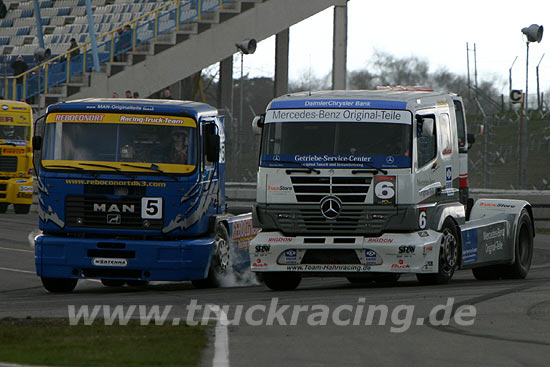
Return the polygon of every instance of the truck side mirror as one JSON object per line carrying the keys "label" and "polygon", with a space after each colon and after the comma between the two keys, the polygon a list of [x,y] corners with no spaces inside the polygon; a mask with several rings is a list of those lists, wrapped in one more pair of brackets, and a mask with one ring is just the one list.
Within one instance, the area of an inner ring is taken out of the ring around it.
{"label": "truck side mirror", "polygon": [[469,147],[475,143],[475,135],[472,133],[468,133],[467,135],[467,139],[468,145]]}
{"label": "truck side mirror", "polygon": [[204,136],[205,142],[205,147],[206,157],[209,162],[217,162],[219,159],[220,149],[219,144],[220,146],[220,137],[216,133],[216,128],[215,124],[210,123],[210,124],[203,125]]}
{"label": "truck side mirror", "polygon": [[41,150],[42,144],[42,137],[40,136],[33,136],[32,140],[32,144],[33,150],[37,151]]}
{"label": "truck side mirror", "polygon": [[252,128],[255,135],[261,135],[262,130],[264,125],[265,115],[266,114],[261,114],[263,115],[255,116],[252,122]]}
{"label": "truck side mirror", "polygon": [[433,136],[435,120],[432,116],[428,117],[419,115],[416,115],[417,124],[418,128],[418,137],[429,137]]}

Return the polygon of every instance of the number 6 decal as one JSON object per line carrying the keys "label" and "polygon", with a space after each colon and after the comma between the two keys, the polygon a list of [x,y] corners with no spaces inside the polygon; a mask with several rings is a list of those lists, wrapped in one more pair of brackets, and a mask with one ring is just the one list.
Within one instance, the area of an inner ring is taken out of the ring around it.
{"label": "number 6 decal", "polygon": [[144,219],[162,219],[162,197],[155,198],[147,197],[143,197],[141,203],[141,217]]}
{"label": "number 6 decal", "polygon": [[374,181],[374,204],[382,204],[386,205],[391,204],[395,204],[396,198],[396,176],[375,176]]}
{"label": "number 6 decal", "polygon": [[419,228],[421,229],[425,229],[427,222],[427,217],[426,212],[425,210],[421,210],[419,214]]}

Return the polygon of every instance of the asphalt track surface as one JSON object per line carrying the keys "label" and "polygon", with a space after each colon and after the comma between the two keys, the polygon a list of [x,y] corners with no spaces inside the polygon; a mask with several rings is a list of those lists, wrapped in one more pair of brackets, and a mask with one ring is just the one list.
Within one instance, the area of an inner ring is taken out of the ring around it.
{"label": "asphalt track surface", "polygon": [[[37,232],[37,215],[0,214],[0,317],[68,317],[68,307],[87,305],[90,309],[97,305],[123,306],[127,311],[132,305],[172,307],[169,314],[171,320],[188,317],[188,306],[194,300],[200,305],[213,304],[230,306],[228,316],[231,321],[231,311],[242,304],[244,312],[253,307],[269,306],[275,301],[279,305],[300,306],[311,309],[314,305],[326,305],[332,314],[341,305],[383,306],[390,310],[385,325],[378,325],[379,319],[375,318],[371,325],[337,325],[345,317],[333,321],[330,316],[326,326],[311,326],[307,312],[298,315],[295,326],[275,324],[254,326],[243,321],[228,327],[229,362],[224,365],[239,366],[497,366],[550,366],[550,235],[536,235],[532,268],[526,280],[475,281],[470,271],[457,272],[450,284],[441,286],[420,286],[413,275],[403,276],[397,284],[392,286],[350,284],[344,278],[310,278],[303,280],[298,290],[289,292],[272,292],[262,285],[195,290],[189,282],[152,284],[145,288],[108,288],[93,280],[81,280],[72,294],[51,294],[45,291],[34,271],[34,254],[28,238]],[[457,326],[454,317],[448,325],[434,325],[427,321],[434,306],[449,304],[450,300],[457,306],[473,305],[476,312],[473,325]],[[402,329],[403,322],[391,323],[391,313],[403,306],[414,306],[413,322],[401,333],[391,329]],[[204,354],[203,366],[210,366],[215,353],[213,336],[211,345]],[[290,311],[284,313],[284,322],[292,322]],[[339,313],[351,320],[354,311]],[[262,319],[262,313],[253,314],[255,320]],[[425,321],[417,326],[419,317]]]}

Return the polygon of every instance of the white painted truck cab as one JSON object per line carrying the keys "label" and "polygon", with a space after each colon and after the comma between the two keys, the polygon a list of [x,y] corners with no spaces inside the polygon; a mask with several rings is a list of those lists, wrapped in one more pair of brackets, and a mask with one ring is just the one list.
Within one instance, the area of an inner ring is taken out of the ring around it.
{"label": "white painted truck cab", "polygon": [[345,276],[352,282],[396,281],[401,273],[416,273],[419,280],[428,283],[448,283],[456,269],[471,267],[478,278],[514,275],[524,277],[529,269],[534,233],[530,205],[524,201],[484,200],[473,205],[472,220],[467,220],[467,133],[462,100],[458,95],[428,91],[387,89],[372,91],[325,91],[290,94],[274,99],[268,106],[264,115],[254,118],[253,127],[262,134],[257,183],[257,199],[253,214],[254,226],[261,229],[249,249],[252,271],[261,273],[267,286],[273,289],[292,289],[297,287],[302,276]]}

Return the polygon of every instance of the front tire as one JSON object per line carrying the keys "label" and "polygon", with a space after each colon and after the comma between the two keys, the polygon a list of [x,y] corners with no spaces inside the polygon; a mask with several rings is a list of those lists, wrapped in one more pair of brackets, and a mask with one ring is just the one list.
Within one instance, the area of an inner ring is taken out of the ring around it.
{"label": "front tire", "polygon": [[443,234],[440,247],[438,273],[430,274],[417,274],[417,279],[424,284],[445,284],[449,282],[458,266],[460,250],[460,244],[458,238],[458,232],[455,223],[451,218],[447,218],[444,222],[441,231]]}
{"label": "front tire", "polygon": [[278,291],[282,291],[295,290],[299,285],[301,281],[301,275],[297,273],[273,272],[262,273],[262,278],[267,287],[273,290]]}
{"label": "front tire", "polygon": [[53,278],[41,277],[42,283],[45,289],[52,293],[69,293],[73,291],[77,284],[78,279],[68,278]]}
{"label": "front tire", "polygon": [[27,204],[14,204],[14,210],[16,214],[27,214],[31,211],[30,210],[31,205]]}
{"label": "front tire", "polygon": [[192,280],[192,284],[197,288],[201,289],[218,287],[221,285],[223,278],[229,274],[230,270],[230,243],[228,231],[222,223],[217,223],[216,226],[215,245],[207,278],[196,280]]}

